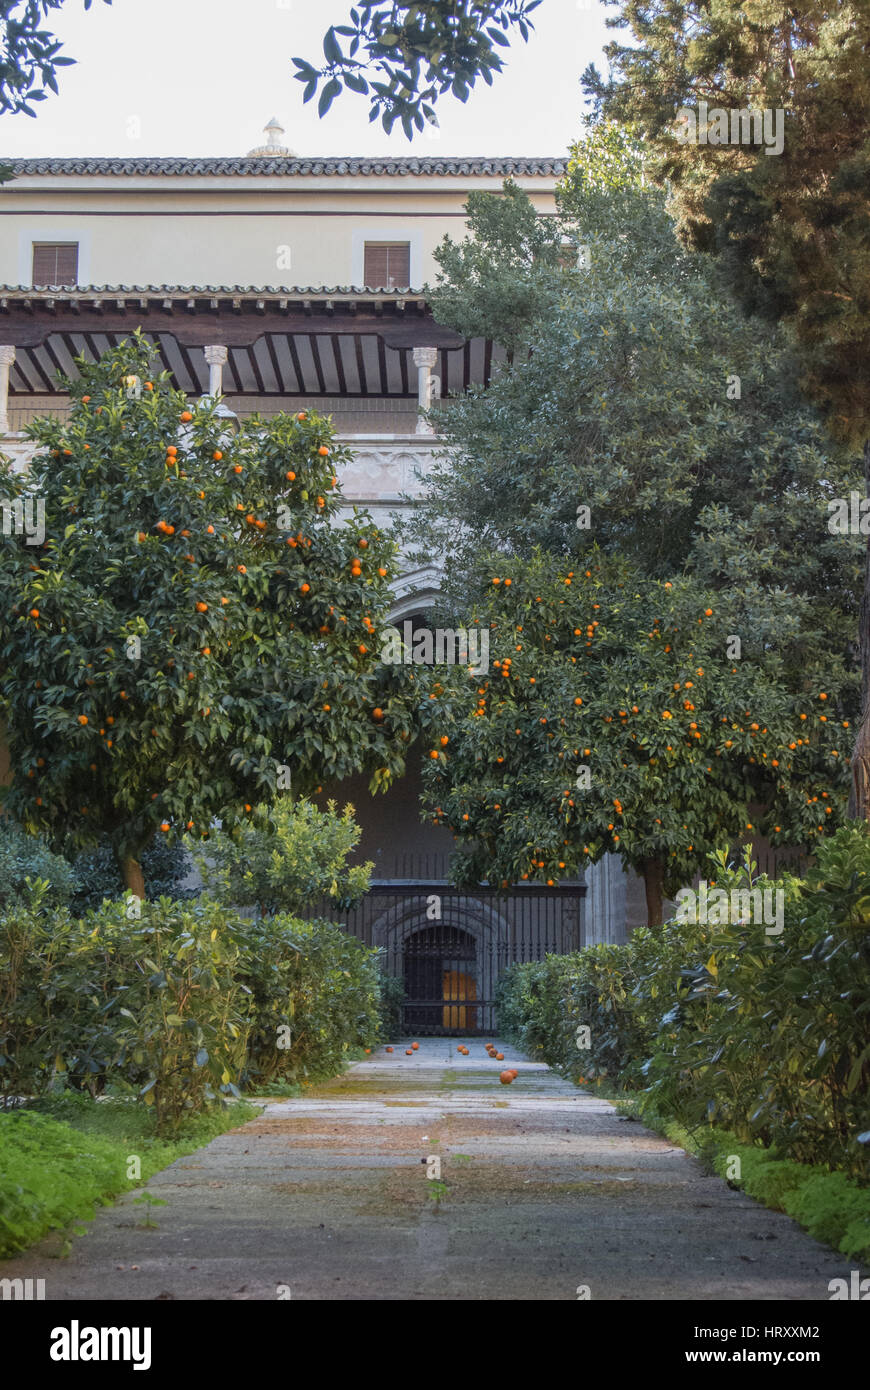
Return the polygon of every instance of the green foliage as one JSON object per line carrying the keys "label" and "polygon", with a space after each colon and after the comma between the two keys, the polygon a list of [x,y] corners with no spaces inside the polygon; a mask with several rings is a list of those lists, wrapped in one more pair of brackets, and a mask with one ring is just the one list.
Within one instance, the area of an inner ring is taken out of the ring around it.
{"label": "green foliage", "polygon": [[[435,701],[425,702],[424,719],[450,742],[424,761],[424,803],[431,818],[453,830],[460,851],[455,871],[463,883],[492,880],[554,882],[611,852],[646,878],[651,893],[671,894],[706,867],[708,854],[748,833],[766,833],[774,844],[813,845],[844,816],[848,789],[845,747],[855,703],[854,679],[832,661],[823,666],[798,642],[788,663],[788,631],[749,627],[733,594],[707,591],[690,578],[650,582],[630,566],[594,553],[583,570],[535,551],[527,559],[482,556],[468,582],[463,626],[489,630],[491,673],[476,676],[460,665],[428,675]],[[729,657],[730,634],[746,633],[740,658]]]}
{"label": "green foliage", "polygon": [[0,1173],[0,1255],[8,1256],[26,1247],[49,1230],[65,1227],[75,1218],[91,1218],[95,1204],[117,1194],[128,1186],[125,1177],[126,1156],[120,1153],[117,1146],[97,1136],[83,1139],[68,1127],[46,1117],[28,1112],[0,1115]]}
{"label": "green foliage", "polygon": [[[382,787],[403,767],[403,738],[410,734],[404,670],[379,662],[371,635],[386,616],[396,547],[361,513],[339,524],[335,468],[350,456],[333,442],[330,422],[310,412],[247,420],[236,437],[226,438],[212,402],[189,403],[163,375],[149,375],[155,350],[138,333],[94,364],[81,360],[67,418],[36,420],[27,430],[37,446],[27,483],[45,499],[47,541],[37,556],[14,534],[0,539],[0,636],[10,755],[15,777],[5,801],[27,830],[42,830],[69,853],[110,840],[120,864],[134,862],[158,830],[174,841],[187,829],[206,836],[215,817],[228,828],[246,819],[246,806],[268,799],[291,778],[295,794],[366,768]],[[3,481],[15,496],[25,484],[11,472]]]}
{"label": "green foliage", "polygon": [[[436,549],[450,556],[447,589],[453,609],[461,611],[470,573],[481,551],[526,556],[537,544],[579,566],[594,545],[610,555],[629,555],[650,577],[666,580],[685,570],[716,592],[732,592],[746,620],[735,632],[777,632],[777,644],[815,654],[820,665],[841,659],[853,638],[861,582],[862,538],[830,533],[828,502],[863,486],[862,466],[854,452],[831,444],[818,416],[800,400],[786,334],[745,318],[718,286],[710,260],[680,249],[660,191],[638,185],[643,154],[630,143],[624,156],[609,126],[578,145],[560,197],[560,221],[536,215],[527,195],[509,185],[505,197],[478,193],[469,200],[469,238],[458,243],[446,239],[437,254],[442,273],[430,299],[439,320],[460,331],[496,338],[513,349],[513,360],[499,369],[489,387],[443,403],[438,422],[449,449],[427,480],[427,506],[406,527],[410,552],[418,560]],[[587,266],[559,265],[563,238],[587,249]],[[578,525],[578,506],[590,508],[589,526]],[[611,184],[600,170],[614,167]]]}
{"label": "green foliage", "polygon": [[261,915],[299,911],[318,899],[327,898],[343,908],[357,902],[368,889],[372,864],[348,867],[346,862],[361,837],[350,804],[338,815],[332,800],[324,813],[308,800],[293,801],[288,794],[270,805],[258,807],[249,822],[210,837],[207,853],[196,857],[208,893],[228,906],[256,906]]}
{"label": "green foliage", "polygon": [[565,289],[567,273],[563,264],[571,254],[576,262],[577,249],[563,244],[563,233],[557,220],[538,215],[529,196],[513,181],[505,180],[502,195],[471,191],[465,206],[472,235],[460,243],[446,237],[435,253],[439,269],[438,284],[429,292],[436,317],[467,337],[488,336],[512,354],[524,341],[544,305],[554,302]]}
{"label": "green foliage", "polygon": [[401,1034],[402,1005],[405,999],[405,989],[404,980],[400,977],[388,975],[382,972],[379,976],[378,1035],[380,1041],[397,1040]]}
{"label": "green foliage", "polygon": [[590,289],[589,265],[581,264],[581,249],[595,262],[597,276],[606,262],[609,284],[616,270],[637,280],[652,269],[673,280],[673,233],[660,196],[643,192],[644,149],[622,127],[604,124],[587,128],[586,138],[572,147],[567,176],[557,191],[558,217],[538,214],[529,195],[508,178],[500,195],[472,190],[466,203],[469,235],[459,243],[446,236],[435,253],[439,271],[437,285],[428,292],[437,318],[467,337],[488,336],[508,351],[509,362],[521,376],[528,350],[557,313],[565,311],[567,297],[586,298]]}
{"label": "green foliage", "polygon": [[807,1179],[807,1166],[792,1161],[772,1159],[765,1150],[740,1146],[735,1143],[733,1149],[726,1153],[720,1149],[713,1166],[720,1176],[728,1177],[728,1161],[733,1155],[739,1158],[741,1165],[741,1175],[740,1184],[747,1193],[772,1209],[783,1210],[786,1197],[800,1187]]}
{"label": "green foliage", "polygon": [[[60,55],[61,43],[47,30],[40,27],[41,21],[63,4],[65,0],[0,0],[0,26],[3,32],[3,46],[0,55],[0,114],[21,113],[33,117],[37,114],[30,104],[45,100],[49,91],[57,94],[57,68],[75,63],[75,59]],[[84,0],[84,9],[90,9],[93,0]],[[108,5],[113,0],[103,0]]]}
{"label": "green foliage", "polygon": [[438,125],[433,106],[448,91],[464,103],[479,76],[489,85],[505,65],[498,49],[508,46],[507,34],[514,29],[527,41],[532,25],[529,16],[542,0],[417,0],[413,3],[393,3],[389,0],[356,0],[347,24],[328,28],[323,44],[325,63],[320,69],[303,59],[295,58],[296,79],[305,85],[304,101],[310,101],[320,88],[318,115],[322,118],[343,89],[370,96],[370,122],[379,118],[388,134],[398,120],[409,140],[428,123]]}
{"label": "green foliage", "polygon": [[102,1089],[108,1077],[125,1081],[155,1113],[162,1128],[175,1126],[183,1115],[223,1096],[239,1094],[236,1084],[244,1064],[247,1029],[243,992],[234,975],[238,956],[227,913],[208,901],[189,908],[165,898],[139,907],[140,917],[128,916],[128,902],[107,903],[80,920],[59,912],[48,925],[39,911],[19,910],[0,919],[0,1016],[3,1032],[0,1044],[0,1089],[4,1096],[42,1095],[58,1076],[94,1091]]}
{"label": "green foliage", "polygon": [[[870,343],[866,305],[870,284],[867,120],[870,94],[866,56],[870,33],[870,14],[863,0],[804,0],[748,6],[740,0],[707,5],[693,0],[609,0],[617,12],[610,25],[629,32],[627,44],[614,40],[605,50],[610,72],[605,82],[590,65],[582,80],[598,114],[629,124],[644,135],[653,172],[671,191],[684,236],[698,247],[718,253],[724,276],[748,306],[786,319],[801,345],[805,387],[827,411],[835,434],[859,442],[870,436]],[[675,137],[675,117],[683,105],[697,112],[700,101],[728,111],[765,108],[779,112],[785,133],[781,153],[772,155],[760,144],[680,143]]]}
{"label": "green foliage", "polygon": [[844,1255],[865,1260],[870,1259],[870,1216],[865,1209],[857,1215],[852,1217],[847,1223],[839,1243],[839,1249]]}
{"label": "green foliage", "polygon": [[[582,189],[588,207],[594,206],[589,195],[597,192],[607,199],[608,212],[613,216],[616,194],[641,189],[645,186],[648,157],[644,144],[630,126],[602,120],[597,122],[585,115],[582,122],[584,130],[583,138],[572,146],[569,162],[567,179],[558,193],[563,214],[569,210],[571,193]],[[624,206],[630,206],[629,199]]]}
{"label": "green foliage", "polygon": [[[714,859],[716,885],[726,889],[783,890],[783,933],[771,935],[759,920],[724,923],[671,921],[659,928],[636,930],[627,946],[590,948],[571,955],[512,967],[498,984],[499,1026],[512,1040],[573,1078],[607,1076],[641,1097],[642,1109],[670,1117],[694,1132],[715,1124],[734,1134],[740,1143],[770,1145],[778,1158],[827,1165],[866,1180],[870,1057],[866,1023],[870,1005],[870,833],[852,824],[818,846],[818,861],[803,880],[785,877],[772,884],[752,876],[751,861],[732,867]],[[791,1183],[788,1170],[770,1169],[761,1177],[757,1195],[783,1201]],[[589,1048],[578,1046],[580,1026],[590,1029]]]}
{"label": "green foliage", "polygon": [[351,1048],[372,1044],[377,1035],[379,991],[377,954],[332,924],[278,916],[249,923],[205,896],[190,905],[165,898],[140,905],[133,899],[109,902],[78,920],[61,908],[48,919],[37,890],[32,904],[8,911],[0,920],[0,1095],[6,1103],[22,1097],[39,1097],[64,1084],[98,1094],[109,1084],[128,1086],[146,1108],[154,1108],[160,1132],[172,1132],[190,1115],[239,1096],[242,1084],[327,1076],[340,1070]]}
{"label": "green foliage", "polygon": [[301,921],[286,914],[237,924],[234,934],[240,953],[238,980],[247,993],[248,1053],[243,1081],[257,1086],[277,1080],[291,1082],[324,1078],[341,1071],[351,1048],[371,1045],[377,1037],[379,989],[377,954],[335,924],[323,921]]}
{"label": "green foliage", "polygon": [[[198,896],[200,889],[179,886],[191,873],[192,863],[189,851],[179,844],[167,842],[166,835],[158,834],[142,852],[141,860],[147,899],[154,901],[165,896],[181,902]],[[77,855],[72,866],[76,886],[71,901],[73,915],[80,915],[101,905],[104,899],[114,900],[124,895],[125,891],[117,861],[110,844],[104,843],[95,850]]]}
{"label": "green foliage", "polygon": [[[46,1100],[35,1109],[0,1114],[0,1257],[8,1257],[22,1250],[52,1230],[64,1230],[72,1221],[92,1218],[96,1206],[125,1191],[136,1188],[174,1160],[201,1147],[222,1132],[256,1116],[255,1108],[243,1103],[223,1111],[186,1118],[171,1142],[157,1136],[154,1113],[122,1099],[105,1099],[96,1104],[90,1097],[67,1095]],[[129,1155],[139,1156],[142,1175],[136,1180],[127,1177]]]}
{"label": "green foliage", "polygon": [[26,834],[22,828],[3,816],[0,820],[0,913],[30,902],[32,887],[40,881],[45,889],[40,898],[46,911],[69,903],[75,887],[75,876],[69,864],[61,857],[51,852],[43,838]]}
{"label": "green foliage", "polygon": [[870,1190],[856,1190],[843,1173],[816,1174],[784,1195],[785,1212],[800,1222],[816,1239],[838,1248],[848,1229],[863,1221],[865,1230],[865,1246],[860,1253],[865,1254],[870,1250]]}

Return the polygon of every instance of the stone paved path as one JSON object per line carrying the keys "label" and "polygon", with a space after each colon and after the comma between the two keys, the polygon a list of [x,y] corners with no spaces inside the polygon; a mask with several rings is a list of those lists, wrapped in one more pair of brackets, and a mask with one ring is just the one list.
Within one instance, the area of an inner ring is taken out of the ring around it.
{"label": "stone paved path", "polygon": [[[139,1299],[318,1300],[577,1300],[579,1286],[588,1286],[593,1300],[829,1299],[828,1280],[848,1274],[848,1261],[819,1245],[783,1215],[770,1213],[703,1170],[692,1157],[635,1122],[624,1120],[604,1099],[578,1090],[504,1044],[505,1062],[490,1063],[479,1040],[465,1039],[472,1056],[461,1057],[455,1039],[424,1039],[414,1057],[382,1051],[302,1098],[271,1103],[260,1118],[185,1157],[151,1180],[149,1190],[169,1204],[152,1210],[159,1229],[141,1230],[142,1210],[128,1196],[98,1214],[65,1260],[47,1259],[47,1244],[0,1266],[0,1276],[45,1277],[47,1299]],[[440,1155],[444,1188],[437,1203],[423,1161]],[[512,1065],[521,1073],[512,1086],[500,1086],[497,1073]]]}

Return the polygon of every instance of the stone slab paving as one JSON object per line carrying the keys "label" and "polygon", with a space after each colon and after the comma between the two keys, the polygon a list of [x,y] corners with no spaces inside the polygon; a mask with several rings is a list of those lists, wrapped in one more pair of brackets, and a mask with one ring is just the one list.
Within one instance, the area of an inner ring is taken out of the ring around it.
{"label": "stone slab paving", "polygon": [[[0,1266],[0,1276],[45,1278],[47,1299],[390,1300],[577,1300],[579,1287],[588,1286],[593,1300],[829,1300],[828,1280],[849,1275],[849,1262],[811,1239],[785,1216],[767,1211],[704,1170],[682,1150],[503,1044],[504,1063],[489,1062],[479,1039],[464,1039],[472,1056],[462,1057],[455,1039],[421,1039],[419,1052],[407,1058],[403,1043],[354,1065],[346,1075],[294,1099],[269,1103],[260,1117],[177,1162],[152,1179],[147,1189],[168,1203],[151,1211],[158,1229],[141,1229],[144,1209],[127,1196],[100,1212],[65,1259],[50,1258],[52,1241]],[[440,1157],[442,1188],[427,1178],[426,1158]],[[520,1074],[511,1086],[500,1085],[498,1073],[515,1065]]]}

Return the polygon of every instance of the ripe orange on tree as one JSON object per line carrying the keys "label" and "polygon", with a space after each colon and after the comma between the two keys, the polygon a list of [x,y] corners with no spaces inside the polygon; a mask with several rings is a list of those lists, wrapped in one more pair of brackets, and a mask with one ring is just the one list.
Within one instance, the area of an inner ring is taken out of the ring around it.
{"label": "ripe orange on tree", "polygon": [[[781,752],[796,744],[795,726],[808,729],[804,691],[812,678],[800,662],[785,670],[762,653],[737,668],[727,654],[728,634],[739,630],[723,596],[711,603],[698,580],[689,576],[664,584],[643,578],[629,562],[614,556],[596,560],[596,643],[578,660],[576,650],[590,611],[582,592],[567,598],[557,559],[539,551],[525,559],[524,593],[536,595],[537,611],[531,619],[519,585],[509,590],[482,556],[457,626],[489,628],[495,673],[510,672],[505,648],[524,664],[518,681],[511,684],[516,741],[505,747],[505,707],[485,691],[481,702],[460,665],[438,673],[451,714],[450,759],[424,760],[424,807],[453,828],[461,851],[462,887],[496,879],[552,885],[576,861],[597,862],[606,852],[618,852],[625,867],[645,876],[650,921],[658,921],[664,899],[705,871],[710,850],[744,833],[750,801],[766,806],[760,832],[777,835],[777,843],[810,844],[823,832],[800,794],[801,783],[822,781],[833,803],[828,825],[845,815],[848,781],[830,720],[813,720],[812,753],[805,765],[786,764]],[[593,784],[577,796],[565,778],[581,754],[592,768]],[[836,697],[828,672],[814,687],[848,708],[853,698],[847,675]],[[552,716],[570,703],[573,732]],[[416,679],[433,695],[435,678],[419,667]],[[642,681],[626,674],[626,652],[644,674]],[[528,845],[532,834],[540,847],[530,863]],[[649,633],[659,631],[671,640],[649,643]],[[691,692],[691,699],[673,700],[673,690]],[[508,639],[524,628],[523,644]],[[422,709],[428,728],[438,724]]]}
{"label": "ripe orange on tree", "polygon": [[[46,690],[52,688],[51,711],[70,710],[66,731],[52,728],[54,755],[40,772],[41,805],[24,795],[27,778],[10,788],[8,807],[31,831],[70,836],[82,850],[109,832],[118,843],[125,884],[135,879],[141,851],[165,822],[165,835],[227,815],[227,824],[276,790],[222,755],[225,747],[244,748],[255,730],[274,749],[286,747],[311,706],[299,691],[314,660],[325,668],[346,665],[346,633],[378,631],[390,617],[385,584],[393,546],[364,521],[336,524],[326,518],[325,477],[308,494],[294,490],[290,522],[279,534],[264,521],[239,535],[237,516],[255,515],[264,500],[316,467],[330,454],[329,479],[345,459],[329,421],[302,411],[300,420],[281,414],[228,440],[208,411],[192,404],[162,375],[148,399],[126,397],[117,385],[125,376],[150,377],[151,344],[136,333],[95,362],[82,364],[79,389],[93,400],[112,400],[111,413],[73,396],[69,421],[35,420],[36,452],[29,481],[45,499],[47,530],[56,539],[41,565],[51,571],[51,622],[41,616],[42,589],[34,590],[33,556],[12,537],[1,537],[0,618],[9,701],[7,739],[13,764],[26,772],[45,751]],[[400,729],[407,727],[416,698],[401,669],[386,670],[373,643],[355,640],[347,696],[332,701],[313,750],[302,739],[293,754],[294,789],[304,796],[330,774],[396,776],[403,765],[401,741],[388,736],[383,715],[388,703]],[[75,713],[85,679],[136,714],[116,740],[103,709],[89,716],[112,760],[112,777],[93,794],[92,750]],[[198,650],[219,657],[219,686],[184,662],[190,609],[204,616],[220,610],[226,645],[210,647],[203,632]],[[171,762],[194,792],[184,800],[166,784],[166,761],[152,757],[155,740],[172,749]],[[145,611],[149,630],[134,674],[118,633],[136,632]],[[248,665],[253,642],[277,675],[268,699]],[[371,557],[373,584],[347,586],[347,561],[364,553]],[[177,534],[208,536],[207,554],[186,561],[173,545]],[[288,575],[286,532],[304,537],[305,574]],[[65,536],[71,514],[95,518],[94,545],[83,546],[81,533]],[[177,686],[181,705],[158,702],[153,674]],[[64,826],[65,808],[81,806],[81,777],[88,779],[88,815]],[[147,818],[118,819],[118,804],[160,807]],[[131,585],[106,586],[106,562],[130,573]],[[154,479],[155,447],[178,465]],[[238,514],[239,467],[245,475],[247,506]],[[89,468],[85,477],[80,457],[87,445]],[[208,778],[196,777],[205,763],[213,769]],[[335,620],[322,632],[329,607]],[[153,532],[161,546],[143,543]]]}

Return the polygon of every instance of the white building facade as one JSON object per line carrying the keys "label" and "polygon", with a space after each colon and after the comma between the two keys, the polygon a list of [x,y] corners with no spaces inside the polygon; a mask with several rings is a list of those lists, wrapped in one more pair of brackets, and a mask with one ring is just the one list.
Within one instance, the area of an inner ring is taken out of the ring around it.
{"label": "white building facade", "polygon": [[[333,418],[340,441],[354,452],[339,476],[344,499],[389,522],[405,496],[420,496],[440,441],[425,411],[437,397],[488,382],[504,356],[497,343],[462,337],[434,320],[424,290],[438,275],[434,252],[445,235],[460,241],[467,233],[466,200],[472,189],[499,192],[508,177],[525,190],[540,214],[556,212],[555,188],[566,167],[561,159],[460,158],[302,159],[283,146],[281,127],[273,120],[266,129],[267,142],[243,157],[222,159],[43,159],[10,161],[14,179],[0,189],[0,452],[25,469],[30,449],[21,431],[36,415],[65,413],[69,405],[55,378],[60,372],[74,377],[76,355],[97,356],[139,328],[154,342],[161,364],[190,396],[219,393],[238,416],[310,407]],[[362,852],[375,860],[381,880],[443,880],[451,837],[434,827],[417,828],[414,775],[375,805],[360,786],[353,795],[364,830]],[[625,939],[626,930],[645,919],[642,890],[612,863],[589,873],[569,941],[554,938],[550,946]],[[439,556],[416,570],[408,565],[396,589],[394,618],[423,615],[439,593]]]}

